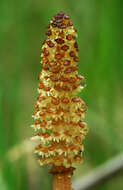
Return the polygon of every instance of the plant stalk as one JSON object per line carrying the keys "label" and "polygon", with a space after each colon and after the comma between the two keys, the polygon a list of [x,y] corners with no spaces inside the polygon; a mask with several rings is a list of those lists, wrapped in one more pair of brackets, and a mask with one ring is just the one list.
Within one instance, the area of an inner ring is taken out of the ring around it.
{"label": "plant stalk", "polygon": [[73,174],[73,170],[76,168],[70,167],[71,168],[66,168],[62,166],[57,167],[55,166],[54,165],[50,171],[51,174],[52,172],[53,176],[53,190],[74,190],[71,185],[71,178]]}

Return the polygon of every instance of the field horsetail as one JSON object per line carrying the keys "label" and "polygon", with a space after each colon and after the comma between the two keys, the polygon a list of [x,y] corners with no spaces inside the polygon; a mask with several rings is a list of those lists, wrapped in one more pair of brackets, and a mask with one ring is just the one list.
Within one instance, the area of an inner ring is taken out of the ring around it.
{"label": "field horsetail", "polygon": [[50,165],[51,167],[50,173],[54,174],[53,183],[53,190],[71,190],[71,178],[74,168],[72,163],[80,163],[83,159],[82,154],[84,149],[83,146],[83,141],[88,131],[87,124],[83,120],[87,111],[87,107],[85,103],[81,98],[77,96],[77,93],[83,89],[85,85],[85,81],[84,77],[78,74],[78,47],[76,39],[77,37],[77,32],[74,28],[69,16],[63,12],[59,12],[56,16],[53,17],[50,23],[47,28],[46,32],[47,38],[43,43],[41,51],[41,58],[42,70],[39,76],[38,93],[38,97],[35,103],[35,111],[33,115],[35,121],[32,126],[36,132],[36,133],[32,139],[37,141],[37,145],[35,148],[35,152],[38,156],[40,165]]}

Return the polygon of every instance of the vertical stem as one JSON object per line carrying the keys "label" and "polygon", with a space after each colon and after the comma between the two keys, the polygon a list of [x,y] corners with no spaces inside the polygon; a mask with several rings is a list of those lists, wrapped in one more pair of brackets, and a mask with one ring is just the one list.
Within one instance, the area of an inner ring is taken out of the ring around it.
{"label": "vertical stem", "polygon": [[71,175],[68,173],[63,173],[59,174],[54,174],[53,179],[53,190],[72,190],[71,183]]}
{"label": "vertical stem", "polygon": [[71,185],[71,177],[73,173],[73,170],[76,168],[69,167],[71,168],[66,168],[61,166],[57,167],[53,166],[51,170],[50,169],[50,173],[54,174],[53,175],[53,190],[74,190]]}

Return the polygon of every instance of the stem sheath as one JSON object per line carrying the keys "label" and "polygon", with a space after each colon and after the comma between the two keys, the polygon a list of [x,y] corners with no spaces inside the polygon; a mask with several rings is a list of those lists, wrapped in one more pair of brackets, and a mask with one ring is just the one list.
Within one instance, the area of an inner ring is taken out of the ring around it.
{"label": "stem sheath", "polygon": [[53,166],[51,170],[50,169],[50,173],[54,174],[53,175],[53,190],[74,190],[71,185],[71,178],[73,174],[73,170],[76,169],[72,167],[68,168],[67,168],[60,166],[59,167]]}

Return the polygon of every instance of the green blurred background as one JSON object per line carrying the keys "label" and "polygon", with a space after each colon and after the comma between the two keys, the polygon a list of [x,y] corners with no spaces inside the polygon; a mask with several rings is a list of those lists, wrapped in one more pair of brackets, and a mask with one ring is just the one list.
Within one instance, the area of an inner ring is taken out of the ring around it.
{"label": "green blurred background", "polygon": [[[45,30],[51,18],[59,11],[63,11],[70,15],[73,23],[78,32],[79,55],[80,59],[79,66],[79,73],[83,74],[87,81],[87,86],[80,95],[85,101],[89,108],[87,117],[86,117],[90,130],[88,135],[84,142],[85,146],[84,160],[83,164],[78,165],[74,175],[74,179],[86,174],[103,163],[107,160],[119,154],[123,149],[123,62],[123,0],[34,0],[22,0],[18,1],[12,0],[0,0],[0,190],[51,190],[52,177],[48,172],[48,168],[40,167],[39,166],[33,153],[23,153],[26,147],[22,142],[31,137],[34,131],[29,127],[32,122],[31,116],[34,110],[34,105],[37,95],[37,87],[38,83],[37,78],[41,70],[40,59],[40,53],[41,45],[45,37]],[[94,189],[107,190],[123,190],[123,173],[117,177]],[[20,153],[18,157],[14,154],[9,154],[14,147]],[[21,149],[17,145],[22,143]]]}

